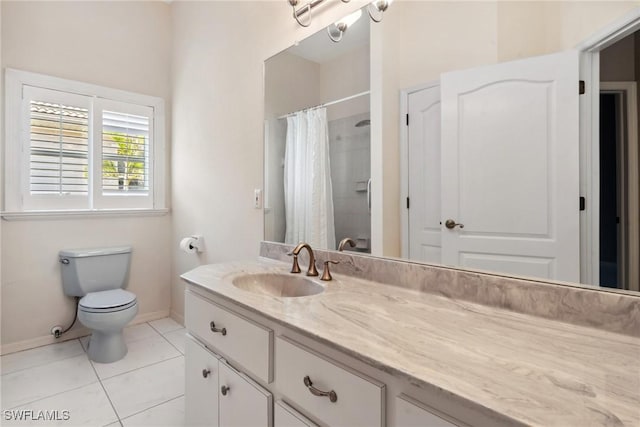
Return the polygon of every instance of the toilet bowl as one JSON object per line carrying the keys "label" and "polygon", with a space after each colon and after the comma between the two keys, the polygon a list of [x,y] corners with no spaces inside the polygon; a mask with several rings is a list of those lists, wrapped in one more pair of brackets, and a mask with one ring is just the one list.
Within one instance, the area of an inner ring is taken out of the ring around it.
{"label": "toilet bowl", "polygon": [[138,314],[137,295],[123,289],[127,283],[131,251],[131,246],[122,247],[69,250],[60,251],[60,258],[63,287],[66,296],[82,297],[78,303],[78,321],[92,331],[87,352],[90,359],[100,363],[110,363],[121,359],[128,353],[123,334],[123,329]]}
{"label": "toilet bowl", "polygon": [[87,352],[91,360],[101,363],[109,363],[122,359],[127,353],[127,349],[123,335],[123,328],[137,315],[138,307],[135,294],[121,289],[89,293],[79,301],[78,319],[81,323],[92,331]]}

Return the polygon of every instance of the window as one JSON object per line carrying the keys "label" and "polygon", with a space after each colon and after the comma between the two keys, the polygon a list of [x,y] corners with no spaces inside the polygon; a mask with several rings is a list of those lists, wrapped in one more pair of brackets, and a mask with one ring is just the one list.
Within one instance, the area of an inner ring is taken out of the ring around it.
{"label": "window", "polygon": [[161,99],[35,74],[12,70],[6,70],[6,103],[5,212],[96,211],[164,209],[164,107]]}

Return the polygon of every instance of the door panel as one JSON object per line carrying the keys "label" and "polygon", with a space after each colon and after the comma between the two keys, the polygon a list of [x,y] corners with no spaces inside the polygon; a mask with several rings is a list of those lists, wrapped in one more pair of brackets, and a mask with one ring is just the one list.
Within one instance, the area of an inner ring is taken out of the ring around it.
{"label": "door panel", "polygon": [[556,54],[444,74],[441,79],[442,97],[442,222],[449,218],[465,226],[448,229],[442,226],[442,262],[451,265],[570,281],[579,281],[579,179],[578,52],[571,51]]}
{"label": "door panel", "polygon": [[441,259],[441,231],[440,222],[441,218],[440,145],[441,141],[440,128],[441,115],[440,108],[440,89],[439,84],[419,91],[413,92],[408,95],[408,112],[409,116],[408,141],[409,195],[410,199],[409,220],[409,258],[413,260],[440,263]]}
{"label": "door panel", "polygon": [[187,335],[185,342],[185,375],[186,383],[185,394],[186,398],[185,403],[186,425],[191,426],[218,426],[218,358],[196,342],[191,336]]}
{"label": "door panel", "polygon": [[[219,364],[220,373],[219,378],[219,418],[220,426],[229,427],[272,427],[272,395],[252,380],[232,368],[221,360]],[[225,392],[221,391],[224,386]]]}

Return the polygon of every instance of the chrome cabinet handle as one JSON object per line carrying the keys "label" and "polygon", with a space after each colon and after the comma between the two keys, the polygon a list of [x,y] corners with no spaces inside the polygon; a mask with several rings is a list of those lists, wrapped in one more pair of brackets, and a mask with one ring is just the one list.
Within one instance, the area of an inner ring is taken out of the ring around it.
{"label": "chrome cabinet handle", "polygon": [[445,221],[445,227],[448,229],[452,229],[456,227],[457,226],[461,228],[461,229],[464,228],[464,224],[458,223],[451,219],[449,219]]}
{"label": "chrome cabinet handle", "polygon": [[215,333],[220,333],[224,336],[226,336],[227,332],[226,328],[216,328],[214,321],[211,321],[210,324],[210,330]]}
{"label": "chrome cabinet handle", "polygon": [[202,376],[205,378],[207,378],[211,372],[211,371],[207,369],[203,369],[202,372]]}
{"label": "chrome cabinet handle", "polygon": [[230,391],[230,387],[223,385],[221,388],[221,392],[223,396],[226,396]]}
{"label": "chrome cabinet handle", "polygon": [[336,392],[332,390],[328,392],[322,391],[314,387],[312,382],[309,376],[304,376],[304,384],[311,393],[316,396],[323,397],[328,396],[331,402],[337,402],[337,396]]}

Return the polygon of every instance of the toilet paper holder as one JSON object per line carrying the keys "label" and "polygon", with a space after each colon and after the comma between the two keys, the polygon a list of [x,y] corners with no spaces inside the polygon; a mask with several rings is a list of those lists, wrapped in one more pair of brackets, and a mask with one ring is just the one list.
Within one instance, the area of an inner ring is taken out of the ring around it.
{"label": "toilet paper holder", "polygon": [[180,247],[184,252],[191,253],[200,252],[204,252],[204,243],[202,235],[191,235],[190,237],[186,237],[182,239],[180,243]]}
{"label": "toilet paper holder", "polygon": [[190,242],[190,247],[191,247],[197,250],[196,251],[200,252],[204,249],[203,246],[202,236],[200,235],[192,235],[191,238],[194,241]]}

